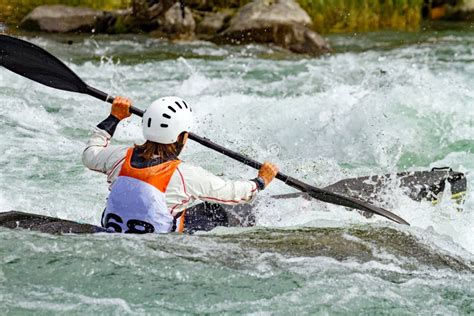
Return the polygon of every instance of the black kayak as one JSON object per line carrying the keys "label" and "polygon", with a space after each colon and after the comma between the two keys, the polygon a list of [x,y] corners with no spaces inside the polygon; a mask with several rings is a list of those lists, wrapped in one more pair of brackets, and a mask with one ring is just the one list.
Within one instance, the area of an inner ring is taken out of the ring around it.
{"label": "black kayak", "polygon": [[[402,172],[394,175],[372,176],[361,177],[342,180],[324,188],[333,192],[372,202],[377,200],[381,193],[389,187],[395,185],[403,189],[404,193],[415,201],[430,201],[436,204],[448,184],[453,198],[457,203],[462,203],[467,189],[467,182],[464,174],[447,168],[435,168],[430,171]],[[192,233],[199,231],[208,231],[218,226],[231,227],[244,227],[253,226],[255,222],[253,216],[252,205],[246,205],[230,206],[206,203],[202,203],[187,209],[185,219],[185,232]],[[104,228],[92,225],[46,216],[15,211],[0,213],[0,227],[27,229],[52,234],[88,234],[102,232],[107,232]],[[278,199],[311,198],[302,193],[291,193],[272,197]],[[371,214],[362,213],[369,217]]]}

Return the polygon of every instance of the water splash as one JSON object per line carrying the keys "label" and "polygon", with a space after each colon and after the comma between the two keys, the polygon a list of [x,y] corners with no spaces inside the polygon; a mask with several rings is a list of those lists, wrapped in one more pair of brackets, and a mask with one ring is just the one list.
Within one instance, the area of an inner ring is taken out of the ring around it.
{"label": "water splash", "polygon": [[[462,314],[472,312],[472,266],[474,250],[474,200],[469,191],[464,206],[452,204],[448,187],[440,204],[412,201],[392,182],[376,202],[407,219],[413,226],[404,228],[377,216],[368,219],[344,208],[302,198],[276,202],[269,195],[292,191],[282,183],[274,182],[256,203],[258,229],[221,229],[192,236],[56,236],[1,230],[0,287],[7,311],[85,312],[101,313],[105,307],[119,313],[158,313],[164,311],[207,313],[211,312],[261,313],[314,311],[324,313],[358,313],[397,312]],[[337,37],[335,47],[340,53],[318,59],[299,58],[260,46],[220,47],[204,43],[175,45],[141,37],[83,39],[75,36],[73,45],[68,45],[60,38],[37,38],[33,41],[59,55],[89,84],[114,95],[127,95],[142,110],[158,96],[183,94],[196,112],[196,133],[259,160],[274,160],[284,172],[320,187],[351,177],[448,166],[467,174],[468,188],[474,187],[473,113],[471,83],[474,78],[472,34],[453,32],[449,34],[372,34],[363,38]],[[104,176],[82,167],[81,154],[91,129],[108,115],[111,106],[85,96],[49,89],[2,70],[0,77],[0,152],[0,207],[49,215],[98,224],[108,191]],[[190,142],[182,158],[228,178],[254,178],[255,171]],[[114,137],[117,144],[141,143],[140,119],[133,117],[121,123]],[[345,45],[355,47],[351,52],[336,46]],[[134,284],[132,292],[122,284]]]}

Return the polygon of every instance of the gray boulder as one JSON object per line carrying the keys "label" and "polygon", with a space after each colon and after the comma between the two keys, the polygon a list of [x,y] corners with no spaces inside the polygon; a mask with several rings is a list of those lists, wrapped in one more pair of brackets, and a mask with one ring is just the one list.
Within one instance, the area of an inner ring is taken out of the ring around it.
{"label": "gray boulder", "polygon": [[57,32],[63,33],[74,32],[89,32],[93,30],[100,31],[107,28],[109,22],[112,18],[111,14],[104,11],[99,11],[84,7],[73,7],[62,5],[44,5],[36,8],[23,19],[20,26],[25,29],[34,31]]}
{"label": "gray boulder", "polygon": [[[176,4],[177,0],[159,0],[159,1],[148,8],[147,15],[149,19],[154,19],[158,17],[166,12],[172,7]],[[148,0],[141,0],[139,1],[144,1],[149,2]],[[137,1],[139,0],[133,0],[135,1],[133,2]]]}
{"label": "gray boulder", "polygon": [[131,31],[135,32],[139,32],[143,31],[148,32],[158,29],[158,18],[167,12],[176,2],[176,0],[167,0],[153,1],[156,3],[152,4],[150,0],[131,0],[131,7],[132,11],[130,16],[125,19],[123,24],[131,26]]}
{"label": "gray boulder", "polygon": [[124,9],[120,10],[109,11],[106,13],[112,17],[107,22],[108,27],[102,30],[107,33],[118,34],[131,32],[135,26],[135,21],[132,15],[132,9]]}
{"label": "gray boulder", "polygon": [[191,11],[188,7],[185,7],[183,17],[183,11],[180,6],[179,2],[177,2],[168,10],[162,15],[158,17],[159,32],[164,34],[167,37],[184,39],[193,37],[196,26],[194,18]]}
{"label": "gray boulder", "polygon": [[276,25],[272,30],[271,38],[275,44],[296,53],[314,55],[319,55],[330,51],[330,46],[320,35],[306,27],[299,25]]}
{"label": "gray boulder", "polygon": [[293,0],[254,0],[240,9],[240,10],[234,17],[231,22],[228,30],[232,32],[235,31],[240,31],[254,28],[271,27],[278,24],[290,24],[311,25],[312,23],[308,14]]}
{"label": "gray boulder", "polygon": [[223,30],[227,21],[230,20],[232,13],[228,11],[224,11],[226,12],[221,12],[206,14],[202,20],[197,27],[196,32],[201,35],[214,35]]}
{"label": "gray boulder", "polygon": [[307,27],[311,25],[311,20],[308,14],[293,0],[255,0],[246,5],[234,16],[230,22],[230,26],[223,32],[213,39],[217,42],[224,42],[238,44],[255,42],[260,43],[273,43],[297,53],[301,53],[313,55],[318,55],[326,52],[330,50],[329,44],[320,36]]}
{"label": "gray boulder", "polygon": [[465,0],[460,3],[460,4],[456,6],[452,9],[448,11],[447,18],[452,20],[467,21],[474,21],[474,0]]}

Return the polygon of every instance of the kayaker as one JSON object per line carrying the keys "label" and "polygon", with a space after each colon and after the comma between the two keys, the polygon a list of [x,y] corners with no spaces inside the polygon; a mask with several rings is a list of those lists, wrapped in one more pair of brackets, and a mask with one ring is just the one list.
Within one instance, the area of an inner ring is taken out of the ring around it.
{"label": "kayaker", "polygon": [[141,145],[129,146],[109,145],[119,122],[131,115],[129,111],[131,104],[128,98],[116,97],[113,103],[110,115],[95,128],[83,154],[83,163],[88,169],[106,174],[108,182],[111,183],[110,192],[101,222],[102,226],[112,231],[130,233],[157,233],[182,232],[186,230],[185,224],[186,208],[199,200],[215,203],[234,205],[250,202],[256,197],[257,193],[267,187],[274,178],[278,171],[277,167],[266,161],[254,179],[239,181],[227,181],[203,169],[181,161],[178,157],[187,141],[188,133],[191,129],[193,120],[192,107],[179,97],[164,97],[156,100],[147,109],[142,120],[143,135],[147,142]]}

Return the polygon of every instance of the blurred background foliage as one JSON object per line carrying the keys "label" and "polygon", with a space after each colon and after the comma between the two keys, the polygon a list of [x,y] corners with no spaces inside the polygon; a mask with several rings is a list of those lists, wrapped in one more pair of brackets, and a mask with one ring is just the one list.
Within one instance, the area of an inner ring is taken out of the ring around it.
{"label": "blurred background foliage", "polygon": [[314,24],[314,29],[320,33],[327,33],[350,32],[356,31],[361,32],[382,29],[409,30],[417,30],[421,21],[421,14],[424,0],[322,0],[298,0],[300,4],[308,13],[312,19]]}
{"label": "blurred background foliage", "polygon": [[47,5],[60,4],[72,6],[83,6],[96,9],[109,10],[126,8],[131,4],[131,0],[0,0],[0,21],[6,22],[8,24],[15,25],[19,23],[22,19],[24,17],[36,7],[42,5]]}
{"label": "blurred background foliage", "polygon": [[[320,33],[361,32],[383,29],[406,30],[417,30],[422,19],[421,12],[425,0],[297,0],[308,13],[314,22],[314,30]],[[0,0],[0,20],[11,25],[16,25],[33,9],[37,6],[45,4],[61,4],[75,6],[85,6],[97,9],[110,10],[128,8],[133,0]],[[217,11],[230,8],[240,8],[251,0],[189,0],[185,3],[193,9],[208,11]]]}

